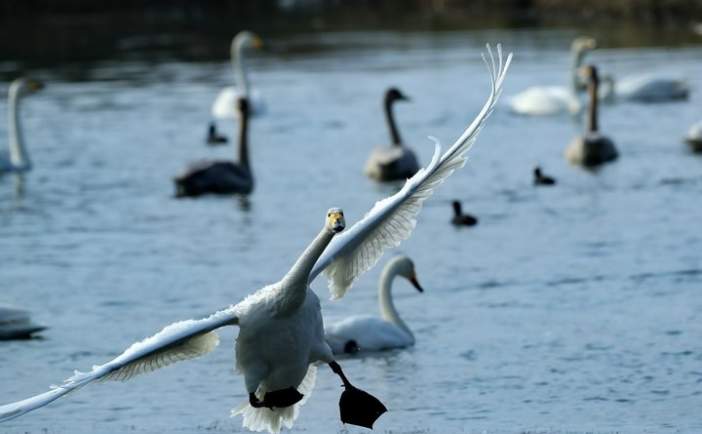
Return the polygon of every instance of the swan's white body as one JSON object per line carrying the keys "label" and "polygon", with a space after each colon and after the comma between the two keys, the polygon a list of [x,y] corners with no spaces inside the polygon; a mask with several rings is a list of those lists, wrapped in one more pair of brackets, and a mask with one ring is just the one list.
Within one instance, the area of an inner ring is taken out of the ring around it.
{"label": "swan's white body", "polygon": [[[453,171],[466,163],[465,155],[475,141],[485,121],[493,110],[502,89],[503,81],[511,60],[511,53],[503,63],[501,48],[498,44],[498,63],[494,60],[491,50],[488,66],[491,82],[489,98],[476,118],[452,146],[441,156],[438,143],[431,163],[412,177],[398,193],[375,204],[368,214],[342,235],[334,235],[341,210],[330,210],[325,227],[305,251],[283,279],[252,294],[238,304],[200,320],[189,320],[172,324],[153,336],[133,345],[118,357],[85,373],[77,373],[48,392],[0,407],[0,422],[17,417],[48,404],[66,394],[96,380],[125,380],[137,374],[154,370],[180,360],[191,359],[207,353],[216,347],[218,340],[214,330],[223,326],[238,325],[240,329],[236,352],[237,365],[244,376],[247,391],[260,397],[266,391],[284,384],[305,391],[312,389],[314,370],[310,371],[311,363],[333,360],[331,350],[324,339],[319,301],[308,286],[323,271],[329,279],[332,298],[340,298],[359,276],[375,264],[387,248],[395,246],[410,236],[423,202]],[[245,403],[234,412],[243,415],[243,425],[250,429],[278,432],[282,425],[291,426],[301,404],[302,400],[290,408],[255,408]]]}
{"label": "swan's white body", "polygon": [[686,139],[686,141],[691,147],[695,152],[702,152],[702,121],[692,125],[689,130]]}
{"label": "swan's white body", "polygon": [[582,107],[582,103],[573,91],[563,86],[533,86],[510,98],[510,106],[513,112],[521,115],[540,116],[547,116],[568,113],[574,114],[579,112]]}
{"label": "swan's white body", "polygon": [[9,306],[4,306],[0,305],[0,340],[28,338],[33,334],[45,329],[45,327],[32,322],[28,311]]}
{"label": "swan's white body", "polygon": [[379,306],[381,317],[377,317],[366,315],[353,316],[336,323],[329,325],[325,328],[325,336],[334,354],[342,354],[349,351],[349,342],[355,344],[354,352],[368,352],[402,348],[414,345],[415,341],[414,335],[406,324],[400,317],[394,305],[391,289],[392,283],[396,276],[401,275],[409,279],[414,276],[414,266],[409,258],[401,256],[393,259],[387,263],[380,277],[378,295]]}
{"label": "swan's white body", "polygon": [[250,89],[245,62],[244,51],[246,47],[250,46],[257,48],[261,46],[261,41],[259,37],[247,31],[242,31],[233,38],[230,49],[230,59],[234,73],[236,85],[224,87],[219,93],[212,105],[211,112],[214,117],[218,119],[232,119],[238,117],[238,112],[236,104],[239,99],[244,97],[248,99],[250,103],[251,116],[261,115],[265,110],[265,106],[261,97],[257,91]]}
{"label": "swan's white body", "polygon": [[620,100],[653,103],[687,99],[689,95],[690,89],[688,82],[683,79],[648,74],[639,76],[627,77],[616,82],[614,78],[608,77],[612,84],[609,88],[603,88],[600,98],[604,100]]}
{"label": "swan's white body", "polygon": [[13,81],[10,86],[8,93],[9,112],[8,121],[8,150],[7,154],[0,154],[0,174],[11,172],[25,172],[31,169],[32,165],[28,152],[25,146],[20,116],[20,109],[21,101],[24,96],[32,93],[42,88],[40,83],[30,79],[20,78]]}
{"label": "swan's white body", "polygon": [[591,38],[576,38],[571,46],[572,65],[570,71],[570,86],[531,86],[509,99],[510,109],[516,114],[534,116],[547,116],[565,113],[576,114],[582,109],[582,103],[578,97],[578,93],[582,85],[577,75],[578,70],[582,64],[585,54],[595,47],[595,41]]}

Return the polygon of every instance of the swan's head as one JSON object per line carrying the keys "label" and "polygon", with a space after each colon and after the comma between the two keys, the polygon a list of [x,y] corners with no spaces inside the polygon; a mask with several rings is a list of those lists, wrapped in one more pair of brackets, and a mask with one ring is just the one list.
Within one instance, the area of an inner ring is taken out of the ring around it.
{"label": "swan's head", "polygon": [[395,265],[397,274],[409,280],[412,285],[420,292],[424,291],[418,281],[416,274],[415,267],[413,261],[409,257],[405,256],[401,256],[396,259]]}
{"label": "swan's head", "polygon": [[595,49],[597,45],[595,39],[591,37],[577,37],[572,43],[571,47],[572,51],[579,54],[583,54],[587,52]]}
{"label": "swan's head", "polygon": [[345,226],[345,221],[343,211],[339,208],[332,208],[328,210],[326,221],[326,227],[329,231],[334,233],[338,233],[344,230]]}
{"label": "swan's head", "polygon": [[385,94],[385,102],[405,101],[409,101],[411,99],[410,98],[403,94],[398,88],[392,87],[388,89],[387,90]]}
{"label": "swan's head", "polygon": [[263,40],[259,36],[252,32],[248,31],[240,31],[234,38],[232,43],[232,47],[249,48],[261,49],[263,46]]}
{"label": "swan's head", "polygon": [[596,84],[599,82],[598,69],[593,65],[586,65],[582,67],[578,70],[579,76],[588,83],[592,82]]}
{"label": "swan's head", "polygon": [[10,87],[21,96],[30,95],[39,91],[44,88],[44,84],[37,80],[30,78],[20,78],[13,81]]}

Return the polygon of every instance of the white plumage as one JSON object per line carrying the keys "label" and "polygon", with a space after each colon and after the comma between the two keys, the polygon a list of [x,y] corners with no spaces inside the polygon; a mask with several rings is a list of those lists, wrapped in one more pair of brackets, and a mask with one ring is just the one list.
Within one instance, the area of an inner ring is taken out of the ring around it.
{"label": "white plumage", "polygon": [[[213,349],[218,341],[213,331],[222,326],[239,325],[239,333],[236,344],[236,365],[243,375],[250,401],[233,411],[242,415],[244,427],[276,433],[284,426],[291,426],[304,399],[292,402],[290,394],[275,398],[286,405],[274,405],[274,398],[266,402],[269,396],[293,388],[308,397],[314,382],[314,372],[309,366],[319,361],[328,363],[334,372],[343,379],[347,402],[364,400],[363,407],[373,411],[371,415],[358,415],[358,408],[345,410],[340,400],[342,421],[371,427],[374,420],[386,409],[378,400],[353,387],[344,376],[325,340],[319,300],[309,285],[319,273],[329,268],[333,294],[342,295],[359,275],[375,264],[386,248],[395,245],[410,235],[422,203],[442,181],[465,162],[465,153],[475,141],[479,131],[493,109],[502,89],[502,84],[511,60],[511,53],[504,62],[499,44],[497,64],[488,45],[491,91],[488,100],[477,117],[447,152],[440,157],[438,145],[431,164],[408,181],[400,192],[380,202],[337,243],[330,243],[345,226],[343,214],[340,209],[330,209],[324,227],[282,280],[257,291],[237,304],[203,319],[183,321],[170,325],[155,335],[132,346],[116,358],[85,373],[77,373],[62,384],[45,393],[0,407],[0,421],[11,419],[46,405],[64,395],[93,381],[101,379],[124,379],[165,366],[176,361],[197,357]],[[268,403],[273,409],[264,408]]]}
{"label": "white plumage", "polygon": [[689,83],[684,79],[651,74],[647,74],[637,76],[627,77],[616,82],[612,77],[612,90],[615,100],[623,100],[650,103],[655,103],[687,99],[689,95],[690,89]]}
{"label": "white plumage", "polygon": [[32,166],[24,141],[23,133],[20,116],[20,108],[23,97],[30,95],[43,88],[43,84],[35,80],[28,78],[18,78],[11,83],[8,93],[9,114],[8,119],[8,152],[0,155],[0,175],[7,172],[24,172],[30,170]]}
{"label": "white plumage", "polygon": [[417,280],[413,262],[407,256],[398,256],[389,261],[386,265],[381,275],[378,287],[378,301],[381,318],[367,315],[358,315],[346,318],[339,322],[325,326],[325,337],[335,355],[336,354],[379,351],[406,347],[414,345],[415,341],[414,335],[406,324],[400,317],[394,305],[391,289],[395,277],[400,276],[408,280],[421,292],[423,291]]}
{"label": "white plumage", "polygon": [[541,116],[547,116],[565,113],[576,114],[582,109],[582,104],[577,95],[583,86],[576,73],[582,64],[586,54],[596,47],[596,41],[588,37],[575,38],[571,45],[572,64],[569,73],[569,86],[532,86],[510,98],[509,103],[512,111],[520,115]]}
{"label": "white plumage", "polygon": [[503,60],[501,46],[497,45],[497,63],[488,45],[490,63],[482,56],[488,66],[491,82],[491,93],[478,115],[464,132],[444,154],[440,155],[440,145],[435,142],[435,151],[431,161],[427,167],[421,169],[405,183],[402,189],[394,195],[377,202],[365,216],[348,230],[334,239],[324,252],[311,272],[311,281],[323,271],[328,280],[332,299],[341,298],[359,276],[377,263],[385,249],[395,247],[410,236],[423,203],[444,180],[449,177],[454,170],[463,166],[466,161],[465,155],[475,142],[486,120],[492,112],[502,91],[502,84],[512,59],[511,53]]}
{"label": "white plumage", "polygon": [[692,125],[689,130],[687,136],[685,140],[689,144],[693,151],[698,152],[702,152],[702,120]]}
{"label": "white plumage", "polygon": [[263,45],[260,37],[249,31],[241,31],[232,40],[230,48],[230,59],[234,73],[235,85],[222,88],[212,105],[211,111],[213,116],[218,119],[228,120],[236,118],[239,114],[237,108],[237,101],[242,98],[249,99],[251,115],[254,116],[260,115],[266,110],[262,99],[260,95],[257,91],[250,89],[244,54],[246,48],[259,48]]}

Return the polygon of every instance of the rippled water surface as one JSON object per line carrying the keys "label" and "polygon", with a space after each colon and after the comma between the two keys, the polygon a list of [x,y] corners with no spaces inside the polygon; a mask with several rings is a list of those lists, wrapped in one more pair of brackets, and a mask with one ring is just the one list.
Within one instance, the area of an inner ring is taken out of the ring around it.
{"label": "rippled water surface", "polygon": [[[209,149],[202,143],[211,103],[219,88],[232,82],[228,63],[104,62],[80,73],[80,82],[46,68],[37,73],[49,86],[23,105],[26,137],[35,165],[18,195],[13,177],[0,178],[0,301],[29,308],[37,321],[50,327],[39,340],[0,343],[0,403],[42,392],[73,372],[107,360],[135,341],[174,321],[208,314],[281,277],[321,226],[327,208],[340,205],[351,223],[395,188],[375,185],[363,176],[362,167],[373,145],[389,140],[379,103],[384,88],[395,84],[413,99],[396,110],[403,137],[426,163],[433,149],[428,134],[450,144],[479,110],[488,93],[487,76],[479,56],[484,42],[502,41],[516,56],[505,87],[505,98],[532,84],[565,84],[570,33],[553,32],[429,34],[354,34],[296,40],[301,45],[324,42],[324,51],[275,51],[291,41],[270,41],[271,51],[251,59],[252,80],[267,102],[268,113],[252,122],[251,142],[257,189],[247,202],[231,197],[174,200],[171,180],[190,160],[233,156],[233,148]],[[416,348],[343,362],[350,379],[383,399],[390,410],[375,426],[379,433],[488,433],[553,432],[692,433],[702,431],[702,259],[701,205],[702,161],[680,142],[689,125],[702,119],[702,47],[601,50],[591,56],[603,69],[620,76],[648,70],[687,77],[694,89],[690,102],[656,105],[623,104],[603,107],[601,125],[621,150],[621,160],[594,174],[568,166],[561,153],[580,127],[567,118],[531,119],[510,115],[504,97],[471,153],[469,162],[428,201],[412,237],[400,250],[413,258],[426,292],[419,296],[405,281],[395,284],[396,304],[417,337]],[[242,432],[240,418],[229,418],[229,410],[246,399],[242,377],[233,373],[233,330],[223,330],[221,347],[209,356],[124,383],[92,385],[41,410],[2,425],[2,433]],[[365,432],[338,422],[339,380],[323,367],[316,388],[296,424],[296,433]],[[376,311],[377,277],[392,252],[362,278],[345,299],[322,306],[328,319]],[[458,231],[448,224],[454,197],[481,220],[477,227]],[[537,163],[560,181],[554,189],[534,189],[530,171]],[[324,300],[328,294],[321,278],[312,285]],[[1,102],[0,117],[6,120],[7,102]],[[219,124],[232,135],[235,125]]]}

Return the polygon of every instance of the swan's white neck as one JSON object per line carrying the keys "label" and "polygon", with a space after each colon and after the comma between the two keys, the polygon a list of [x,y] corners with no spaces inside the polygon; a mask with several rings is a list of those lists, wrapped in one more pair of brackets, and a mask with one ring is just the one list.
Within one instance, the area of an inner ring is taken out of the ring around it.
{"label": "swan's white neck", "polygon": [[235,76],[236,84],[238,88],[244,96],[249,96],[249,86],[248,79],[244,62],[243,51],[243,42],[235,37],[231,45],[230,56]]}
{"label": "swan's white neck", "polygon": [[394,305],[391,292],[392,283],[395,277],[399,274],[400,258],[396,258],[385,266],[379,280],[379,305],[380,313],[383,319],[399,327],[405,331],[414,343],[414,337],[411,331],[404,321],[400,318],[399,314]]}
{"label": "swan's white neck", "polygon": [[285,310],[293,310],[298,308],[304,302],[309,284],[309,279],[312,268],[333,238],[335,233],[329,230],[326,225],[315,238],[307,247],[290,270],[281,281],[282,295],[283,297],[282,304],[285,305]]}
{"label": "swan's white neck", "polygon": [[9,90],[9,148],[10,164],[13,171],[23,171],[31,168],[31,161],[24,145],[20,116],[20,104],[21,100],[20,93],[20,89],[21,83],[13,82]]}
{"label": "swan's white neck", "polygon": [[585,55],[585,51],[580,48],[574,48],[571,53],[572,57],[571,75],[570,79],[571,85],[571,90],[574,95],[577,95],[579,91],[579,84],[580,82],[578,74],[579,70],[582,65]]}

